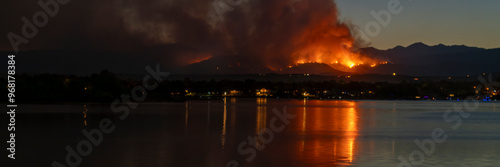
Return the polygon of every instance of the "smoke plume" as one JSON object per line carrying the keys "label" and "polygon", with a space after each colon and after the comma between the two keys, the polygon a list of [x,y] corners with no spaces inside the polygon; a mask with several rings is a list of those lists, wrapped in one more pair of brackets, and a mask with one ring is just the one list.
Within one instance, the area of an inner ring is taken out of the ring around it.
{"label": "smoke plume", "polygon": [[157,44],[166,43],[176,43],[199,49],[214,56],[221,55],[233,55],[244,56],[257,60],[266,66],[274,70],[284,67],[311,62],[331,64],[339,64],[351,67],[362,64],[375,64],[374,60],[354,52],[359,42],[354,39],[348,25],[339,21],[336,4],[331,0],[245,0],[210,1],[202,2],[193,0],[173,1],[146,1],[148,2],[130,0],[126,2],[120,1],[122,6],[120,12],[128,31],[132,34],[143,36],[149,42]]}
{"label": "smoke plume", "polygon": [[[209,0],[205,1],[195,0],[118,0],[104,1],[90,0],[88,1],[72,1],[68,4],[60,7],[59,14],[50,20],[49,25],[40,30],[39,34],[26,45],[21,47],[22,50],[45,49],[97,49],[121,52],[135,53],[154,48],[159,51],[154,53],[161,57],[166,61],[173,62],[178,65],[184,65],[217,56],[224,56],[231,55],[245,57],[273,70],[310,62],[324,63],[336,67],[350,68],[363,64],[376,64],[375,60],[359,54],[355,51],[359,42],[355,39],[347,24],[341,22],[338,18],[338,12],[335,2],[331,0]],[[4,34],[11,32],[20,33],[21,22],[17,19],[23,16],[31,16],[32,12],[17,10],[10,10],[8,19],[11,24],[6,25],[0,28]],[[12,3],[5,4],[10,8],[15,9],[23,7],[33,11],[40,10],[36,3]],[[183,46],[172,51],[158,48],[166,45],[170,48],[177,46]],[[2,49],[10,48],[10,43],[2,41],[0,45]]]}

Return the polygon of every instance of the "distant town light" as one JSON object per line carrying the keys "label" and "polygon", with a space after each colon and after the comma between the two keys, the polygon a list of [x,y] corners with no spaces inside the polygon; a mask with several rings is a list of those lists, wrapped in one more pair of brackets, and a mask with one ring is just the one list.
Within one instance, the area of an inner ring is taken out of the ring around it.
{"label": "distant town light", "polygon": [[262,89],[257,89],[256,91],[256,95],[259,96],[269,96],[270,95],[270,91],[264,88],[260,88]]}

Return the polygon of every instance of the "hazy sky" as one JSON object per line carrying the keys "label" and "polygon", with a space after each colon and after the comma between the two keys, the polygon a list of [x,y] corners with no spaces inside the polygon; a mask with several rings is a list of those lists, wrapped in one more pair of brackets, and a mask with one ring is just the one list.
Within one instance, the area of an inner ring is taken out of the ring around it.
{"label": "hazy sky", "polygon": [[[396,15],[392,15],[391,21],[387,27],[382,27],[381,32],[378,36],[371,38],[372,46],[382,49],[391,48],[398,45],[406,46],[416,42],[423,42],[430,45],[442,43],[448,45],[465,45],[489,48],[500,48],[500,1],[496,0],[400,0],[403,9],[401,13]],[[342,20],[347,20],[358,26],[363,30],[368,22],[375,20],[369,11],[373,11],[387,10],[387,5],[390,0],[335,0],[341,13]]]}

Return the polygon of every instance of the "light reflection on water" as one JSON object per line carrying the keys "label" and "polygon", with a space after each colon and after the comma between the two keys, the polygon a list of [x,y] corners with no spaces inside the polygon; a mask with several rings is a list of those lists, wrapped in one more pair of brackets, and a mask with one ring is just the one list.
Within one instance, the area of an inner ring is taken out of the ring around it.
{"label": "light reflection on water", "polygon": [[83,105],[84,109],[83,108],[83,113],[84,125],[87,126],[87,114],[88,110],[86,105]]}
{"label": "light reflection on water", "polygon": [[[301,126],[297,127],[296,131],[301,131],[303,136],[297,145],[299,156],[306,161],[310,161],[321,162],[322,164],[339,165],[348,165],[353,162],[357,132],[357,119],[356,105],[354,102],[344,101],[334,101],[333,105],[342,105],[348,107],[343,109],[335,108],[331,108],[325,111],[321,108],[316,107],[308,109],[307,105],[308,101],[304,99],[301,114],[299,113],[296,121],[301,122]],[[313,136],[331,136],[333,137],[318,138],[318,140],[307,140]],[[311,101],[309,105],[322,105],[320,101]]]}
{"label": "light reflection on water", "polygon": [[[451,131],[448,124],[442,121],[442,113],[455,104],[450,102],[337,101],[317,100],[279,100],[262,98],[252,99],[238,99],[231,96],[219,101],[190,101],[183,103],[152,103],[140,104],[138,108],[132,111],[128,119],[124,121],[117,119],[109,110],[109,105],[102,104],[86,104],[84,110],[86,126],[81,125],[81,105],[25,105],[24,111],[33,111],[21,116],[20,120],[31,123],[20,124],[20,129],[24,130],[19,139],[24,144],[19,146],[20,155],[34,157],[33,163],[45,164],[54,160],[64,161],[66,145],[74,145],[84,137],[80,133],[82,129],[90,130],[99,126],[98,121],[103,118],[112,118],[117,127],[115,132],[105,136],[102,144],[95,149],[91,156],[83,158],[82,166],[224,166],[230,160],[236,160],[243,166],[399,166],[398,155],[406,155],[418,148],[412,141],[416,139],[426,139],[434,128],[441,127],[449,134],[449,140],[437,146],[434,154],[426,159],[424,166],[447,166],[461,164],[471,166],[500,166],[500,119],[496,103],[482,103],[478,110],[472,114],[457,131]],[[255,136],[264,128],[269,127],[269,121],[276,115],[271,111],[275,108],[282,111],[283,106],[287,106],[288,113],[297,115],[283,131],[275,133],[274,139],[270,144],[258,143],[266,148],[262,151],[257,151],[256,159],[249,163],[244,160],[250,155],[238,153],[238,145],[243,142],[250,136]],[[41,111],[45,114],[34,114]]]}

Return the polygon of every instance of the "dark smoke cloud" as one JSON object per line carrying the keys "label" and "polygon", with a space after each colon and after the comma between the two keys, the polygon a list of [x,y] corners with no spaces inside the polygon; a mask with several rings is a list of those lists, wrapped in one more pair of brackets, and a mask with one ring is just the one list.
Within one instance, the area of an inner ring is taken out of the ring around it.
{"label": "dark smoke cloud", "polygon": [[[61,6],[59,12],[54,18],[50,18],[47,25],[39,29],[38,33],[34,38],[30,39],[28,44],[22,44],[19,49],[24,50],[55,49],[85,49],[126,50],[133,46],[142,48],[143,44],[140,37],[132,36],[124,29],[122,19],[115,13],[118,9],[114,2],[93,0],[87,1],[83,1],[71,0],[68,4]],[[42,10],[38,5],[38,0],[23,0],[19,1],[9,1],[2,5],[2,10],[6,13],[1,15],[2,24],[0,32],[4,36],[0,41],[0,49],[5,50],[12,50],[12,46],[6,36],[10,32],[21,35],[21,28],[23,25],[20,18],[25,17],[31,20],[34,13]]]}

